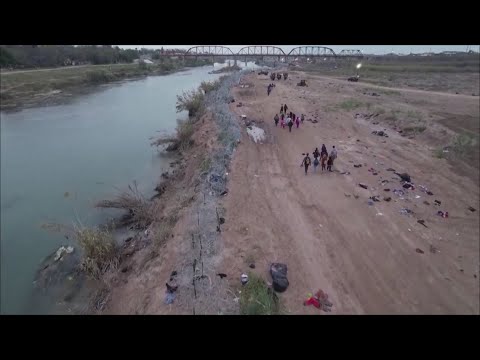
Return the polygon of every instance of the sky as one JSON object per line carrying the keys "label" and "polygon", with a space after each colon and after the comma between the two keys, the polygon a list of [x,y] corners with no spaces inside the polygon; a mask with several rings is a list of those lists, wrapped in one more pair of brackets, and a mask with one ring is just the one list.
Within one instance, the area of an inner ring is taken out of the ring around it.
{"label": "sky", "polygon": [[[391,52],[407,54],[410,53],[437,52],[448,51],[464,51],[468,49],[480,52],[480,45],[320,45],[332,48],[335,52],[339,52],[344,49],[359,49],[365,54],[386,54]],[[185,48],[187,49],[197,45],[117,45],[121,48],[129,49],[140,48],[160,49],[162,46],[166,49],[173,48]],[[228,47],[235,53],[243,47],[249,45],[224,45]],[[287,53],[296,46],[288,45],[274,45],[281,48]]]}

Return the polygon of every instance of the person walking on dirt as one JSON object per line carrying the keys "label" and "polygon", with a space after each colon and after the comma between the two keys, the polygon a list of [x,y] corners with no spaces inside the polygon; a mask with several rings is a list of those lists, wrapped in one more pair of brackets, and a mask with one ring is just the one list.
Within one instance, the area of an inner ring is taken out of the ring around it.
{"label": "person walking on dirt", "polygon": [[267,94],[269,97],[271,90],[271,85],[269,85],[267,89]]}
{"label": "person walking on dirt", "polygon": [[334,145],[333,148],[330,154],[330,157],[332,161],[332,166],[334,161],[337,157],[337,151]]}
{"label": "person walking on dirt", "polygon": [[327,155],[328,157],[328,151],[327,153],[326,147],[323,143],[322,145],[321,152],[321,156],[323,156],[323,154]]}
{"label": "person walking on dirt", "polygon": [[314,173],[316,173],[317,169],[318,166],[320,162],[319,161],[317,157],[314,159],[313,165],[314,167]]}
{"label": "person walking on dirt", "polygon": [[281,105],[280,114],[283,114],[284,110],[284,108],[283,104]]}
{"label": "person walking on dirt", "polygon": [[314,157],[316,159],[320,157],[320,153],[318,149],[318,147],[317,147],[312,154]]}
{"label": "person walking on dirt", "polygon": [[332,168],[331,170],[333,164],[333,160],[331,156],[329,158],[328,156],[327,165],[327,170],[331,172],[332,172]]}
{"label": "person walking on dirt", "polygon": [[285,127],[285,117],[283,113],[281,116],[281,126],[283,130]]}
{"label": "person walking on dirt", "polygon": [[284,104],[284,109],[285,115],[287,112],[288,108],[287,104]]}
{"label": "person walking on dirt", "polygon": [[301,114],[301,123],[303,124],[305,119],[304,114]]}
{"label": "person walking on dirt", "polygon": [[322,152],[321,156],[320,160],[321,158],[321,167],[322,171],[325,170],[326,166],[327,158],[327,154]]}
{"label": "person walking on dirt", "polygon": [[308,169],[311,163],[311,158],[309,157],[309,153],[307,153],[302,162],[300,166],[300,167],[303,166],[305,167],[305,175],[307,175]]}
{"label": "person walking on dirt", "polygon": [[292,118],[289,118],[288,124],[289,130],[290,133],[291,131],[293,126],[293,122]]}
{"label": "person walking on dirt", "polygon": [[298,129],[300,124],[300,118],[298,117],[296,117],[295,124],[296,124],[296,128]]}
{"label": "person walking on dirt", "polygon": [[279,118],[277,113],[274,118],[275,126],[277,127],[278,126]]}

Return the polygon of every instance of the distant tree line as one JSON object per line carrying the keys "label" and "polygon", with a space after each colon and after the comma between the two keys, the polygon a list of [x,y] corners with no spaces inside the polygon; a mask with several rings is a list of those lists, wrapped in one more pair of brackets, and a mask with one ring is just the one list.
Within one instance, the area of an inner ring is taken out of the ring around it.
{"label": "distant tree line", "polygon": [[117,46],[105,45],[80,45],[76,46],[68,45],[0,45],[0,67],[24,68],[51,67],[67,66],[89,64],[103,64],[130,63],[144,55],[148,55],[153,59],[161,59],[160,54],[165,53],[177,53],[186,51],[180,50],[147,49],[143,48],[139,49],[121,49]]}

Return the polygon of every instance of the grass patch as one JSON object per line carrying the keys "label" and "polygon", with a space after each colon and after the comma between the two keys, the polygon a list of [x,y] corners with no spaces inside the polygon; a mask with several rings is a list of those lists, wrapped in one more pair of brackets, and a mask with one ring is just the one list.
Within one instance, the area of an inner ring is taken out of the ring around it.
{"label": "grass patch", "polygon": [[249,281],[243,288],[240,298],[240,311],[242,315],[274,315],[279,314],[280,310],[279,303],[279,299],[272,289],[268,287],[265,281],[257,275],[253,273],[249,273]]}
{"label": "grass patch", "polygon": [[383,108],[379,107],[375,107],[373,110],[373,114],[374,113],[378,114],[377,113],[381,115],[385,113],[387,111]]}
{"label": "grass patch", "polygon": [[446,158],[446,153],[444,153],[442,148],[437,148],[439,149],[435,149],[433,152],[434,157],[439,158],[439,159]]}
{"label": "grass patch", "polygon": [[409,110],[407,113],[407,117],[413,119],[417,121],[421,121],[423,118],[423,114],[421,112],[417,111]]}
{"label": "grass patch", "polygon": [[115,269],[118,267],[119,261],[117,249],[112,235],[110,229],[90,228],[74,226],[74,237],[77,242],[83,251],[83,257],[81,263],[81,269],[90,276],[97,279],[103,274],[110,269]]}
{"label": "grass patch", "polygon": [[200,165],[200,168],[201,172],[208,172],[210,170],[211,164],[211,159],[209,157],[205,157]]}
{"label": "grass patch", "polygon": [[128,185],[128,191],[123,191],[112,200],[103,200],[97,203],[94,207],[103,208],[110,208],[128,210],[128,213],[121,220],[121,225],[136,224],[139,229],[144,229],[150,225],[154,221],[156,213],[156,209],[151,202],[147,201],[138,189],[135,180],[132,185],[134,186]]}
{"label": "grass patch", "polygon": [[196,89],[198,90],[184,91],[181,95],[177,95],[177,99],[176,108],[177,112],[187,111],[190,117],[196,116],[198,114],[203,110],[204,106],[204,92],[200,89]]}
{"label": "grass patch", "polygon": [[478,143],[478,136],[476,137],[469,133],[463,133],[455,136],[452,144],[451,149],[455,155],[463,157],[468,153],[472,151],[479,151],[475,148]]}
{"label": "grass patch", "polygon": [[216,80],[216,81],[209,82],[203,81],[202,82],[200,85],[200,89],[202,89],[203,90],[205,94],[218,89],[220,86],[220,80]]}
{"label": "grass patch", "polygon": [[337,105],[338,107],[339,108],[343,110],[350,111],[362,106],[363,104],[363,103],[355,99],[348,99],[350,100],[346,100]]}
{"label": "grass patch", "polygon": [[418,134],[423,132],[426,130],[426,126],[410,126],[403,128],[403,130],[405,133],[409,133],[409,134],[413,133],[414,134]]}

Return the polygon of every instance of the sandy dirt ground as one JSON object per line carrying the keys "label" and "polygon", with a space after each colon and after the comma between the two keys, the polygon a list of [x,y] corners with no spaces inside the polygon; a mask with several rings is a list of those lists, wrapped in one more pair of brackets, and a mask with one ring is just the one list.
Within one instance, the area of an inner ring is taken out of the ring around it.
{"label": "sandy dirt ground", "polygon": [[[270,78],[252,73],[242,81],[251,85],[247,88],[236,87],[233,92],[236,102],[230,106],[239,116],[243,114],[265,130],[267,138],[263,143],[254,143],[245,131],[232,163],[229,178],[229,192],[223,201],[227,216],[223,233],[224,249],[219,270],[239,279],[242,272],[254,271],[271,283],[268,268],[273,261],[288,264],[289,289],[279,295],[285,314],[326,314],[313,307],[302,306],[308,293],[321,289],[328,293],[333,305],[331,314],[479,314],[479,167],[467,167],[466,176],[461,175],[451,163],[432,155],[433,132],[439,129],[438,114],[448,114],[452,117],[474,117],[473,127],[478,127],[479,105],[477,98],[467,96],[397,88],[393,95],[381,94],[381,87],[292,72],[288,80],[275,81],[276,86],[268,97],[266,88]],[[361,109],[325,111],[330,107],[352,98],[386,107],[399,105],[418,110],[427,118],[427,129],[422,135],[411,139],[402,136],[381,123],[376,125],[354,115],[367,112]],[[305,152],[311,153],[324,143],[329,152],[334,144],[339,151],[332,173],[310,170],[307,176],[300,165]],[[304,113],[307,119],[316,119],[318,123],[307,121],[291,133],[274,125],[273,118],[284,102],[297,115]],[[417,187],[403,198],[393,194],[393,189],[403,189],[398,177],[386,168],[408,173]],[[378,89],[381,96],[371,97],[361,92],[365,87]],[[371,131],[385,129],[389,137],[374,136]],[[369,196],[379,195],[381,201],[368,205]],[[295,84],[306,77],[309,87],[299,87]],[[436,214],[438,210],[449,211],[449,218],[443,218]],[[420,190],[419,185],[425,185],[434,195],[430,196]],[[402,207],[414,211],[413,215],[400,214]],[[253,260],[257,267],[253,271],[247,266]],[[357,185],[361,182],[368,185],[367,191]],[[442,201],[440,206],[434,206],[434,200]],[[374,168],[379,175],[373,175],[369,168]],[[425,227],[418,223],[419,219],[425,220]],[[388,196],[393,199],[389,202],[382,200]],[[471,205],[478,211],[468,211]],[[357,169],[353,164],[363,164]]]}

